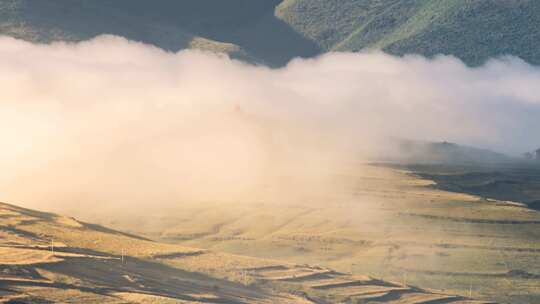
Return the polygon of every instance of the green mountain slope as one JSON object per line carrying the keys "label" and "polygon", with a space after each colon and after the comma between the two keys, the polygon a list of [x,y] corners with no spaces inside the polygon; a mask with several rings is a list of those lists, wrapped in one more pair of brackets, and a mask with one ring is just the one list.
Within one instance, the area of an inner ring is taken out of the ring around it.
{"label": "green mountain slope", "polygon": [[326,51],[356,51],[367,48],[382,49],[390,53],[400,55],[410,53],[416,53],[428,56],[443,54],[455,55],[471,65],[483,64],[488,58],[504,55],[514,55],[534,64],[540,64],[540,54],[537,50],[540,39],[540,2],[532,0],[510,0],[506,1],[488,0],[411,0],[407,1],[395,0],[284,0],[276,10],[276,15],[308,38],[315,42]]}

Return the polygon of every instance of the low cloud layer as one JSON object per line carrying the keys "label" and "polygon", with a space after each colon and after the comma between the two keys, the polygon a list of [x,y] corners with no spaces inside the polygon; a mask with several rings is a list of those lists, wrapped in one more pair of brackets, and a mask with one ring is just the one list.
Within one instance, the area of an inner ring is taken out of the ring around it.
{"label": "low cloud layer", "polygon": [[337,53],[311,59],[298,59],[281,69],[253,66],[208,53],[185,51],[174,54],[149,46],[110,36],[102,36],[90,41],[74,44],[37,45],[5,37],[0,38],[0,169],[0,200],[34,205],[47,203],[150,204],[157,202],[178,203],[184,200],[255,199],[262,189],[277,188],[284,178],[293,176],[291,183],[312,190],[313,183],[326,184],[325,173],[343,165],[389,155],[391,148],[384,144],[389,137],[439,141],[444,140],[494,149],[512,154],[533,150],[540,144],[540,70],[512,57],[494,60],[480,68],[471,69],[453,57],[440,57],[430,60],[415,56],[399,58],[379,53],[359,54]]}

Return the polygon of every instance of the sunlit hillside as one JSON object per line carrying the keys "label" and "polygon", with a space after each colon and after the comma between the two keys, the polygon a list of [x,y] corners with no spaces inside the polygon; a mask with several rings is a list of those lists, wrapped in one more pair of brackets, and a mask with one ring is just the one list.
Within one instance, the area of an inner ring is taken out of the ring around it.
{"label": "sunlit hillside", "polygon": [[422,179],[410,173],[384,167],[363,165],[346,172],[335,172],[336,191],[323,196],[306,193],[299,197],[247,202],[184,203],[176,208],[143,213],[129,212],[123,217],[112,211],[106,212],[117,216],[108,220],[97,212],[93,215],[93,219],[167,242],[265,258],[273,258],[296,263],[313,263],[345,272],[370,275],[393,281],[459,294],[510,303],[535,303],[539,298],[540,248],[536,240],[540,237],[540,213],[519,204],[485,199],[481,197],[437,190],[431,181]]}
{"label": "sunlit hillside", "polygon": [[487,59],[501,55],[514,55],[534,64],[540,64],[540,55],[530,43],[539,40],[540,18],[540,2],[532,0],[517,1],[465,0],[414,0],[410,1],[392,0],[330,0],[285,0],[276,8],[277,15],[299,32],[316,42],[323,50],[338,51],[357,51],[363,49],[382,49],[390,53],[399,55],[413,53],[429,56],[440,54],[454,55],[469,64],[476,65],[484,63]]}
{"label": "sunlit hillside", "polygon": [[269,303],[366,303],[372,301],[383,303],[423,303],[430,300],[439,303],[483,303],[437,291],[424,290],[401,282],[387,282],[367,276],[353,275],[314,265],[280,262],[270,259],[259,259],[155,242],[95,225],[84,223],[68,217],[25,209],[6,204],[0,204],[0,303]]}

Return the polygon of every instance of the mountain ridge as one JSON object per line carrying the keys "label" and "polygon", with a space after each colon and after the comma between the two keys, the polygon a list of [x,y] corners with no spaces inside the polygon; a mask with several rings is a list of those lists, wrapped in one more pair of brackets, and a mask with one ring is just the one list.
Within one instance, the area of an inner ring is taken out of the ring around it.
{"label": "mountain ridge", "polygon": [[432,57],[440,54],[455,56],[471,66],[481,65],[491,58],[510,55],[519,57],[531,64],[540,64],[540,53],[534,51],[540,38],[540,2],[529,0],[495,1],[491,0],[413,0],[409,1],[389,0],[230,0],[217,2],[211,0],[155,1],[150,4],[146,1],[100,0],[90,2],[79,0],[54,0],[37,2],[29,0],[0,0],[0,34],[41,43],[56,41],[77,41],[86,40],[101,34],[112,34],[155,45],[166,50],[175,51],[188,48],[196,48],[227,53],[232,57],[253,63],[271,66],[283,66],[296,57],[312,57],[327,52],[338,51],[353,52],[376,49],[395,55],[416,54]]}

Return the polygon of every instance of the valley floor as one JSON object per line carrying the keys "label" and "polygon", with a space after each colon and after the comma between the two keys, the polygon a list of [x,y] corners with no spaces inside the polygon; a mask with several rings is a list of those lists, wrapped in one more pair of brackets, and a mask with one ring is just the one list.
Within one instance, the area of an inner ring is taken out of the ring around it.
{"label": "valley floor", "polygon": [[[135,213],[101,222],[108,225],[169,243],[300,264],[317,265],[356,275],[368,275],[406,285],[413,285],[448,293],[507,303],[540,303],[540,213],[516,204],[436,189],[432,181],[423,179],[411,173],[387,167],[362,165],[336,175],[334,180],[338,186],[324,197],[307,195],[289,200],[263,200],[254,202],[184,203],[174,209],[142,214]],[[95,220],[104,219],[97,213],[89,217]]]}
{"label": "valley floor", "polygon": [[0,303],[214,303],[369,303],[453,303],[457,304],[486,303],[444,293],[420,289],[404,284],[344,273],[321,267],[282,262],[266,259],[252,258],[156,242],[91,224],[80,222],[72,218],[20,208],[12,205],[0,204]]}

